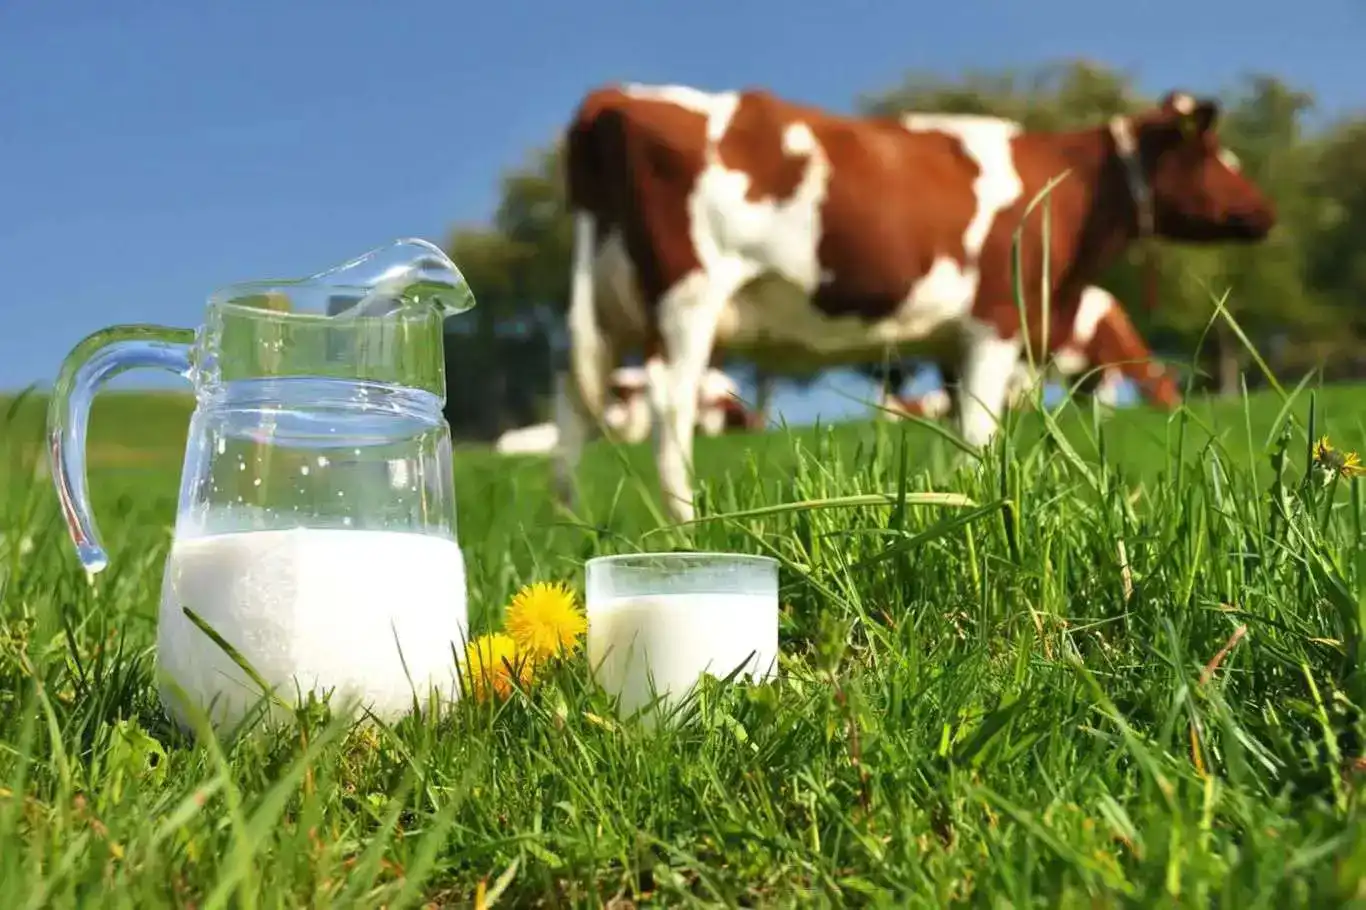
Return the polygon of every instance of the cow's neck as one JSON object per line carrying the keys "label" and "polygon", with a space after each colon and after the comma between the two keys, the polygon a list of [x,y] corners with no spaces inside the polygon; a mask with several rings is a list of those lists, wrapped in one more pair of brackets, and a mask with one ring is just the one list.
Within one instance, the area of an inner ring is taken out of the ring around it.
{"label": "cow's neck", "polygon": [[1070,174],[1056,189],[1078,207],[1076,251],[1067,274],[1060,277],[1067,287],[1079,293],[1119,258],[1133,242],[1152,233],[1151,201],[1147,182],[1139,164],[1132,125],[1128,118],[1117,118],[1106,126],[1052,136]]}

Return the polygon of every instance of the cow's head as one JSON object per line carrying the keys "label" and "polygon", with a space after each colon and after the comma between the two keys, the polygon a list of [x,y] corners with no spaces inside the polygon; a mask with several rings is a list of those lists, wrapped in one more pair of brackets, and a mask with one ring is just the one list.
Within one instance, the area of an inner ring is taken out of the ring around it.
{"label": "cow's head", "polygon": [[1140,233],[1150,232],[1167,239],[1185,243],[1256,242],[1265,238],[1277,220],[1274,206],[1265,193],[1242,173],[1235,156],[1221,145],[1215,128],[1220,111],[1217,102],[1173,91],[1153,110],[1131,118],[1117,118],[1111,122],[1111,131],[1138,209]]}

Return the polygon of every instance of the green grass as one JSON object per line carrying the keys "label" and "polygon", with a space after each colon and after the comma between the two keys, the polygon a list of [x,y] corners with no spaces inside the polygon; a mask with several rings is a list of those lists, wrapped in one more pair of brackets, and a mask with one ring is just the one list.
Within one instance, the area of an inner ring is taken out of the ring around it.
{"label": "green grass", "polygon": [[[545,464],[461,448],[456,461],[460,530],[469,565],[472,632],[490,629],[513,590],[530,579],[565,579],[581,590],[583,559],[596,553],[685,546],[769,553],[781,559],[783,680],[774,686],[705,689],[682,725],[654,733],[610,721],[610,706],[589,686],[582,658],[498,707],[463,702],[446,715],[366,730],[312,709],[288,726],[230,743],[191,743],[167,728],[152,685],[154,624],[188,411],[184,399],[110,395],[98,401],[92,425],[93,491],[112,566],[90,583],[76,565],[47,477],[36,476],[42,402],[11,408],[0,465],[0,906],[376,907],[469,905],[482,881],[503,906],[600,906],[606,903],[792,906],[1325,906],[1356,900],[1366,864],[1361,791],[1366,682],[1358,672],[1366,594],[1363,506],[1357,482],[1305,487],[1310,395],[1290,402],[1284,471],[1276,473],[1278,396],[1193,406],[1175,417],[1127,410],[1100,424],[1073,409],[1052,429],[1026,414],[981,467],[959,462],[951,445],[920,425],[856,424],[700,442],[705,514],[722,516],[773,504],[930,489],[962,492],[979,508],[890,505],[775,511],[656,531],[649,451],[594,448],[585,467],[585,514],[569,519],[550,505]],[[1350,449],[1366,445],[1363,389],[1341,386],[1317,391],[1313,430]]]}

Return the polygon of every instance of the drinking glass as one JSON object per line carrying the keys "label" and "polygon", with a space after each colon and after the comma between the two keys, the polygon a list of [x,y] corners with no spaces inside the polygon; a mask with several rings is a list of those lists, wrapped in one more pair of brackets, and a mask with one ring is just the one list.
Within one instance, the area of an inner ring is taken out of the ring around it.
{"label": "drinking glass", "polygon": [[707,552],[674,552],[597,557],[586,562],[587,652],[597,681],[615,698],[622,713],[633,713],[657,699],[661,708],[683,699],[705,672],[722,679],[738,670],[736,677],[762,682],[776,674],[778,647],[778,606],[777,561],[765,556]]}

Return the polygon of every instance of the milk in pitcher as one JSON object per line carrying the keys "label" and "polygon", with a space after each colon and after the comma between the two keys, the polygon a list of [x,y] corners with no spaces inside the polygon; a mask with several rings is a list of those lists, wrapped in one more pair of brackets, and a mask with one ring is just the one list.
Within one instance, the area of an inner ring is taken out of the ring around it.
{"label": "milk in pitcher", "polygon": [[165,682],[171,679],[204,710],[210,712],[216,726],[235,723],[260,700],[261,691],[235,662],[180,609],[187,606],[237,650],[287,704],[313,689],[320,697],[330,689],[334,707],[356,698],[381,718],[393,719],[412,708],[414,690],[423,705],[434,686],[445,699],[458,697],[456,655],[463,652],[468,627],[463,557],[458,542],[438,536],[409,532],[302,527],[289,529],[206,534],[175,538],[165,569],[157,650],[162,696],[176,722],[189,727],[187,708]]}

